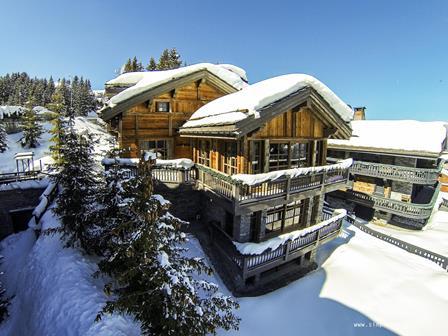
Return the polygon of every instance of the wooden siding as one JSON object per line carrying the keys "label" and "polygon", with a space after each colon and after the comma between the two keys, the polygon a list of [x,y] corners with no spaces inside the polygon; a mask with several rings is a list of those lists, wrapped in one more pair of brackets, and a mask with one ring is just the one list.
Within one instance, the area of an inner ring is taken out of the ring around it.
{"label": "wooden siding", "polygon": [[[178,137],[178,130],[190,117],[195,111],[207,103],[226,94],[208,83],[203,82],[192,82],[185,86],[158,96],[151,100],[134,106],[125,112],[121,118],[121,127],[119,139],[121,148],[130,149],[128,156],[133,157],[137,157],[139,152],[139,143],[142,141],[161,140],[167,140],[169,143],[169,156],[173,158],[179,158],[181,157],[192,158],[191,140]],[[156,112],[156,102],[168,102],[170,105],[170,112]]]}
{"label": "wooden siding", "polygon": [[308,108],[302,108],[298,111],[290,110],[272,119],[261,129],[250,137],[252,139],[276,139],[289,138],[312,139],[320,139],[324,137],[324,126],[320,120],[316,118],[312,111]]}

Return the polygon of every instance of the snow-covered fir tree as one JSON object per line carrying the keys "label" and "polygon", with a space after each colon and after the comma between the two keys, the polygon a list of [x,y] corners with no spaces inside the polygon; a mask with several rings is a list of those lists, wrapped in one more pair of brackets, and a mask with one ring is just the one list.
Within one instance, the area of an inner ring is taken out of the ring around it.
{"label": "snow-covered fir tree", "polygon": [[74,247],[79,246],[89,253],[94,249],[91,245],[88,233],[92,223],[92,215],[95,209],[95,197],[97,189],[98,181],[95,164],[92,156],[94,145],[91,135],[86,133],[80,134],[77,133],[74,126],[74,119],[70,117],[67,127],[62,128],[62,136],[63,140],[60,145],[59,154],[59,162],[56,162],[55,167],[58,172],[54,177],[61,189],[56,202],[56,206],[53,211],[57,214],[61,222],[61,227],[56,229],[50,229],[48,233],[57,232],[61,232],[66,247]]}
{"label": "snow-covered fir tree", "polygon": [[175,69],[179,68],[182,64],[182,61],[180,56],[176,48],[172,48],[169,52],[169,57],[170,69]]}
{"label": "snow-covered fir tree", "polygon": [[[213,271],[199,258],[191,258],[186,256],[185,244],[187,237],[180,229],[182,222],[167,212],[169,205],[161,196],[153,194],[151,167],[151,161],[143,159],[139,163],[137,177],[121,185],[115,184],[118,196],[106,205],[111,211],[105,210],[103,220],[114,227],[108,226],[109,237],[105,243],[104,258],[99,265],[100,270],[113,278],[113,282],[106,285],[105,292],[111,294],[111,298],[96,318],[100,319],[105,314],[115,311],[132,314],[141,323],[143,335],[199,335],[214,334],[218,328],[229,329],[238,329],[239,320],[232,312],[239,306],[236,302],[218,292],[218,286],[201,278],[200,274],[209,276]],[[106,212],[112,217],[106,219]],[[114,176],[111,181],[118,181]]]}
{"label": "snow-covered fir tree", "polygon": [[55,92],[52,97],[52,102],[48,106],[56,115],[54,119],[51,120],[52,126],[50,131],[51,136],[50,140],[52,144],[50,146],[50,153],[53,160],[56,165],[61,164],[61,149],[63,141],[63,131],[65,124],[65,116],[67,107],[66,107],[62,91],[58,89]]}
{"label": "snow-covered fir tree", "polygon": [[32,148],[36,148],[39,144],[39,140],[40,136],[44,133],[42,126],[38,122],[36,113],[33,109],[35,105],[33,99],[30,99],[27,108],[26,113],[22,117],[22,121],[23,137],[21,141],[22,147]]}
{"label": "snow-covered fir tree", "polygon": [[0,122],[0,153],[4,152],[8,148],[7,143],[7,135],[5,127],[1,119]]}
{"label": "snow-covered fir tree", "polygon": [[171,69],[171,62],[170,53],[168,49],[164,49],[161,55],[160,56],[159,61],[157,66],[158,70],[167,70]]}

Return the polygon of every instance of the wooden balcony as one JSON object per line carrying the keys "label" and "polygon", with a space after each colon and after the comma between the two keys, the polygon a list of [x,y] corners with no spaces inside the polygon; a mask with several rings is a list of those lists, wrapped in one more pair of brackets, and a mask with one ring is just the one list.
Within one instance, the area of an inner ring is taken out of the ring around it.
{"label": "wooden balcony", "polygon": [[244,280],[265,271],[299,257],[317,248],[321,245],[335,238],[339,235],[346,212],[343,210],[335,210],[334,214],[325,210],[322,217],[324,221],[311,227],[293,232],[297,238],[287,241],[279,246],[275,249],[268,249],[260,254],[244,254],[240,252],[230,237],[218,227],[211,225],[212,240],[231,268],[235,272]]}
{"label": "wooden balcony", "polygon": [[387,198],[374,194],[370,195],[360,192],[349,190],[345,192],[345,199],[379,210],[380,210],[400,216],[417,220],[427,220],[430,216],[434,207],[440,188],[440,183],[438,183],[430,202],[426,204],[409,203]]}
{"label": "wooden balcony", "polygon": [[230,176],[223,173],[198,164],[196,164],[198,171],[198,181],[203,187],[212,191],[232,201],[237,202],[240,206],[249,205],[256,202],[282,198],[287,199],[297,194],[309,191],[321,192],[328,189],[335,190],[346,186],[350,168],[336,169],[329,171],[314,172],[291,178],[285,177],[265,182],[252,186],[246,185],[233,180]]}
{"label": "wooden balcony", "polygon": [[417,168],[407,167],[360,161],[354,161],[354,162],[350,169],[350,173],[352,174],[375,177],[424,185],[431,185],[436,182],[440,173],[442,166],[442,160],[438,167],[433,169]]}

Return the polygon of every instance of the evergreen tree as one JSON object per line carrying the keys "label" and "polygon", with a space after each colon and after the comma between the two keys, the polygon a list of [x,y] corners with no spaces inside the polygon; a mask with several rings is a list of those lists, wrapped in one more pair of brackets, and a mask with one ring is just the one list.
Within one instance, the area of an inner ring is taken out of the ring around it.
{"label": "evergreen tree", "polygon": [[52,121],[52,128],[50,131],[51,136],[50,141],[53,143],[50,146],[50,152],[53,160],[56,165],[60,165],[62,157],[61,156],[61,151],[63,140],[63,128],[65,127],[64,118],[66,112],[66,108],[64,98],[61,90],[59,89],[55,91],[52,97],[52,103],[48,104],[48,108],[52,111],[58,115]]}
{"label": "evergreen tree", "polygon": [[151,57],[148,64],[146,68],[147,71],[152,71],[157,70],[157,64],[154,58],[152,57]]}
{"label": "evergreen tree", "polygon": [[74,125],[74,119],[70,118],[68,122],[68,126],[62,129],[62,135],[63,141],[60,147],[60,158],[55,167],[58,172],[54,178],[62,189],[57,199],[54,211],[59,217],[61,222],[61,227],[54,229],[50,229],[48,233],[60,232],[65,242],[65,247],[82,247],[87,253],[91,253],[94,249],[90,244],[89,234],[88,233],[92,224],[92,213],[94,213],[95,205],[94,201],[98,181],[92,155],[94,146],[91,135],[87,134],[77,134]]}
{"label": "evergreen tree", "polygon": [[132,72],[133,70],[132,66],[132,62],[130,58],[128,58],[127,62],[125,64],[122,69],[121,73],[123,73]]}
{"label": "evergreen tree", "polygon": [[182,64],[182,60],[181,60],[180,56],[177,51],[176,48],[172,48],[169,52],[170,65],[170,69],[175,69],[179,68]]}
{"label": "evergreen tree", "polygon": [[3,123],[0,119],[0,153],[4,152],[8,148],[7,143],[7,134]]}
{"label": "evergreen tree", "polygon": [[169,70],[170,68],[171,63],[170,62],[170,54],[168,49],[164,49],[159,59],[159,61],[157,67],[158,70]]}
{"label": "evergreen tree", "polygon": [[35,112],[33,109],[35,105],[33,97],[32,97],[27,105],[28,105],[26,113],[22,116],[22,120],[23,136],[21,143],[22,147],[35,148],[39,145],[39,138],[44,132],[41,125],[39,123]]}
{"label": "evergreen tree", "polygon": [[114,282],[106,285],[104,292],[114,294],[96,318],[100,319],[104,314],[113,312],[130,313],[141,322],[143,335],[197,335],[214,334],[218,328],[229,329],[237,329],[239,321],[232,312],[238,305],[230,298],[219,294],[217,285],[196,277],[199,273],[211,274],[212,270],[200,259],[186,257],[184,244],[188,238],[180,231],[181,221],[167,213],[168,202],[153,194],[151,162],[143,159],[139,163],[137,177],[125,184],[119,193],[119,197],[107,205],[110,209],[111,218],[103,218],[108,224],[112,223],[113,227],[107,227],[110,237],[105,245],[104,258],[99,265],[101,271],[113,277]]}

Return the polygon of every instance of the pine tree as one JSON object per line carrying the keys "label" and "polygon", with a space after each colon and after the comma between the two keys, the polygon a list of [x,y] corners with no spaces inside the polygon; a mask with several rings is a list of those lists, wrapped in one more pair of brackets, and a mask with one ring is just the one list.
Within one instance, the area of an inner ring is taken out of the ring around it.
{"label": "pine tree", "polygon": [[7,143],[7,134],[3,123],[0,119],[0,153],[4,152],[8,148]]}
{"label": "pine tree", "polygon": [[129,57],[127,61],[122,68],[122,73],[132,72],[133,70],[132,66],[132,62],[130,58]]}
{"label": "pine tree", "polygon": [[39,123],[35,112],[33,109],[35,105],[33,97],[31,98],[28,104],[26,113],[22,116],[22,120],[23,136],[21,143],[22,147],[35,148],[39,145],[39,138],[44,132],[42,127]]}
{"label": "pine tree", "polygon": [[51,229],[47,233],[61,232],[66,247],[82,247],[87,253],[91,253],[95,249],[90,245],[89,232],[92,225],[92,214],[95,208],[95,197],[97,185],[97,176],[92,155],[94,147],[91,135],[87,134],[77,134],[74,125],[74,119],[70,117],[67,127],[63,128],[62,134],[63,142],[60,149],[60,160],[55,166],[58,172],[54,178],[62,189],[57,199],[54,211],[59,217],[61,222],[61,228]]}
{"label": "pine tree", "polygon": [[97,320],[107,313],[118,312],[131,314],[141,322],[143,335],[197,335],[214,334],[218,328],[229,329],[237,329],[239,321],[232,312],[239,305],[230,298],[219,294],[217,285],[197,278],[196,274],[211,274],[212,270],[200,259],[186,257],[184,245],[187,239],[185,234],[180,231],[181,221],[167,213],[168,202],[153,194],[151,167],[150,161],[141,159],[138,168],[138,176],[125,185],[118,198],[112,205],[112,218],[103,218],[109,223],[113,223],[114,227],[108,227],[107,231],[111,233],[103,259],[99,264],[99,269],[113,278],[113,282],[105,286],[105,293],[115,294],[98,315]]}
{"label": "pine tree", "polygon": [[48,104],[48,108],[56,114],[56,118],[52,119],[52,128],[50,131],[51,136],[50,141],[53,143],[50,146],[50,152],[53,160],[56,165],[60,165],[62,157],[61,156],[61,151],[63,140],[63,129],[65,126],[64,117],[66,112],[66,108],[64,98],[62,93],[59,89],[55,91],[52,97],[52,103]]}
{"label": "pine tree", "polygon": [[175,69],[179,68],[182,64],[182,60],[181,60],[180,56],[177,51],[176,48],[172,48],[169,52],[170,65],[170,69]]}
{"label": "pine tree", "polygon": [[170,68],[170,54],[168,49],[164,49],[159,59],[159,61],[157,67],[158,70],[169,70]]}
{"label": "pine tree", "polygon": [[152,57],[151,57],[148,64],[146,68],[147,71],[152,71],[157,70],[157,64],[154,58]]}

